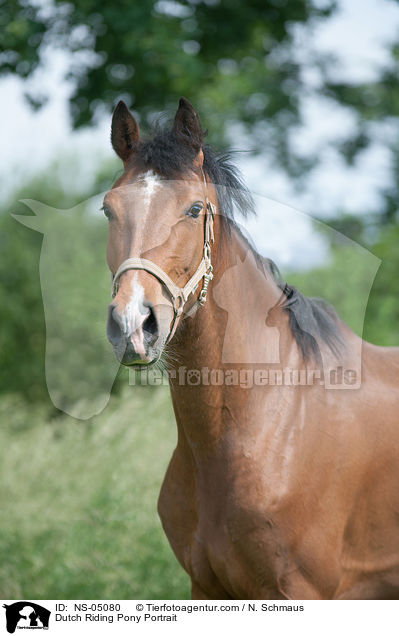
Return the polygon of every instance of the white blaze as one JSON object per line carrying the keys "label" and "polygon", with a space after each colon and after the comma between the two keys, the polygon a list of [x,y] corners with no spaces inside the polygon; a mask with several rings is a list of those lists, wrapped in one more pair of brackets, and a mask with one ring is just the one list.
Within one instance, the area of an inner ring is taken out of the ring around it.
{"label": "white blaze", "polygon": [[122,318],[125,324],[127,336],[131,341],[137,353],[143,356],[145,355],[144,336],[142,325],[150,313],[147,307],[144,306],[144,288],[138,281],[138,272],[135,272],[131,282],[131,295],[130,300],[127,304],[122,314]]}
{"label": "white blaze", "polygon": [[[131,294],[129,302],[125,306],[122,316],[127,336],[131,341],[137,353],[145,357],[144,335],[142,326],[146,319],[150,314],[149,310],[144,304],[144,289],[138,280],[138,270],[133,275],[131,282]],[[152,171],[148,171],[140,179],[138,183],[142,192],[144,209],[142,210],[143,220],[147,217],[150,210],[153,196],[156,191],[161,184],[161,178]],[[145,223],[141,224],[145,227]]]}
{"label": "white blaze", "polygon": [[143,175],[143,189],[144,203],[146,210],[144,211],[148,212],[150,208],[152,197],[156,190],[161,185],[161,181],[159,176],[152,171],[149,171]]}

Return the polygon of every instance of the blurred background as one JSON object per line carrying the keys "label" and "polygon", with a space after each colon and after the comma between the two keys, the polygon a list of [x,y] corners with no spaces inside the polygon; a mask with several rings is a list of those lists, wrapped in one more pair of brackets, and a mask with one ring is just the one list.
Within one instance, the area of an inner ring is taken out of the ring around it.
{"label": "blurred background", "polygon": [[[380,345],[399,345],[399,215],[399,3],[394,0],[184,0],[140,0],[63,2],[55,0],[11,0],[0,3],[0,102],[2,177],[0,196],[0,429],[1,467],[0,598],[72,599],[79,598],[189,598],[189,581],[172,554],[155,512],[158,491],[175,442],[175,425],[167,388],[129,386],[127,372],[119,371],[109,403],[84,421],[74,418],[61,390],[55,397],[45,377],[46,332],[56,324],[73,324],[79,293],[84,293],[91,320],[79,323],[79,341],[70,347],[67,328],[50,349],[58,387],[67,386],[73,363],[86,370],[78,385],[83,395],[93,383],[90,347],[80,349],[93,335],[100,351],[108,351],[104,336],[109,276],[105,261],[106,221],[92,202],[112,184],[121,167],[109,143],[110,114],[121,97],[129,105],[145,131],[163,112],[172,116],[182,94],[195,104],[212,145],[244,151],[235,158],[257,200],[258,216],[245,224],[263,255],[274,258],[288,280],[307,294],[326,297],[360,336]],[[9,213],[30,214],[22,199],[37,200],[56,210],[77,210],[78,225],[62,227],[62,243],[56,243],[59,290],[52,322],[46,317],[39,268],[44,229],[35,232],[14,220]],[[372,283],[379,258],[381,262],[364,312],[359,307],[356,290],[367,291]],[[112,369],[103,384],[112,385],[116,369]],[[64,349],[73,350],[71,361]]]}

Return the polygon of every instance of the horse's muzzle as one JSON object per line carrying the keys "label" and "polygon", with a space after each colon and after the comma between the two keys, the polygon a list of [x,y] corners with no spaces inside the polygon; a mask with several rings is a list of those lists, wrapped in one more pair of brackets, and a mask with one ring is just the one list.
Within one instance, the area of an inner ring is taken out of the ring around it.
{"label": "horse's muzzle", "polygon": [[153,348],[158,339],[159,333],[158,322],[152,305],[147,305],[145,309],[145,313],[139,313],[135,318],[133,331],[131,327],[131,322],[126,320],[126,316],[120,313],[115,305],[111,304],[108,309],[107,330],[107,336],[115,352],[116,356],[121,363],[127,365],[145,365],[154,361],[154,355]]}

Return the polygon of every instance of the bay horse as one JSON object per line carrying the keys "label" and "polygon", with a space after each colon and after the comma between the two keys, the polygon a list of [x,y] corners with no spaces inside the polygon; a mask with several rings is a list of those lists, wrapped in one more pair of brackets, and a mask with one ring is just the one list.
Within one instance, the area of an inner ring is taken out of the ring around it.
{"label": "bay horse", "polygon": [[[141,138],[137,121],[122,101],[113,113],[111,137],[113,148],[124,164],[124,172],[104,198],[104,211],[109,220],[107,259],[113,278],[113,299],[108,312],[107,335],[120,362],[141,370],[163,359],[168,371],[179,437],[160,492],[158,508],[163,527],[176,557],[191,578],[193,599],[399,599],[399,349],[383,348],[364,342],[342,322],[331,307],[283,283],[274,264],[255,252],[233,218],[233,210],[245,213],[252,209],[252,200],[229,156],[219,155],[204,142],[204,134],[198,115],[190,103],[182,97],[171,128],[158,128],[150,138]],[[345,370],[348,386],[327,387],[320,378],[335,366]],[[316,382],[303,382],[297,374],[287,379],[288,370],[316,370]],[[249,386],[236,381],[252,371],[256,380]],[[273,376],[277,369],[284,369],[284,376]]]}

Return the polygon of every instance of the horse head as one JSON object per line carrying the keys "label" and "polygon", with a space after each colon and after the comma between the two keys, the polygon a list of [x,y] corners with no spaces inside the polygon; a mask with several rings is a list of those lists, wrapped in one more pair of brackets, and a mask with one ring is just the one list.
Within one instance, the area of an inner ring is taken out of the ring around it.
{"label": "horse head", "polygon": [[147,366],[157,361],[182,320],[183,311],[205,301],[207,288],[212,275],[210,253],[213,236],[213,222],[216,209],[216,192],[207,179],[202,147],[204,135],[197,113],[186,99],[181,98],[172,129],[148,141],[141,139],[137,121],[123,102],[119,102],[113,114],[111,138],[114,150],[124,163],[124,172],[104,198],[104,212],[109,221],[107,259],[113,278],[113,300],[108,309],[107,334],[118,359],[125,365]]}

